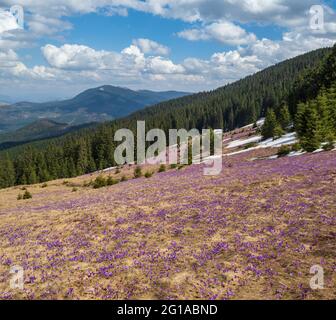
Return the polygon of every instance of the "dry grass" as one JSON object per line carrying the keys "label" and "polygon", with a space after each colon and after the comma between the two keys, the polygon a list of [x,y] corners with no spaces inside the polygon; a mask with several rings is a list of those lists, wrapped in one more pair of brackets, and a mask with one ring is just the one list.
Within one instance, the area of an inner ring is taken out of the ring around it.
{"label": "dry grass", "polygon": [[[273,299],[335,299],[336,262],[335,179],[336,165],[334,152],[275,160],[249,161],[252,157],[269,155],[271,150],[261,150],[224,160],[224,172],[218,177],[204,177],[200,165],[156,174],[150,179],[140,178],[97,190],[82,185],[100,174],[98,173],[72,179],[51,181],[46,188],[36,185],[27,187],[34,197],[25,201],[16,201],[17,195],[23,192],[17,187],[0,191],[0,298],[5,299],[17,298],[24,299]],[[21,265],[25,271],[25,291],[9,289],[9,267],[14,264]],[[309,289],[310,267],[316,264],[323,266],[325,273],[325,290],[316,291]],[[103,173],[119,180],[124,174],[130,179],[133,175],[134,166],[124,168],[119,174]],[[71,192],[74,186],[78,187],[78,192]]]}

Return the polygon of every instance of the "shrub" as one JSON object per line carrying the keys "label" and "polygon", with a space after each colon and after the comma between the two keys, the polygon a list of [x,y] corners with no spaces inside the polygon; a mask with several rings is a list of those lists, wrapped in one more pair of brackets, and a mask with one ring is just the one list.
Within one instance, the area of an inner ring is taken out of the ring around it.
{"label": "shrub", "polygon": [[104,187],[108,184],[107,183],[106,179],[102,176],[98,176],[94,181],[93,184],[93,188],[96,189]]}
{"label": "shrub", "polygon": [[115,172],[115,174],[119,174],[121,171],[118,167]]}
{"label": "shrub", "polygon": [[83,187],[89,187],[93,185],[93,183],[92,178],[89,182],[85,181],[84,180]]}
{"label": "shrub", "polygon": [[22,199],[27,200],[27,199],[31,199],[32,197],[32,195],[27,189],[23,195]]}
{"label": "shrub", "polygon": [[309,139],[302,138],[300,141],[301,144],[303,149],[304,150],[310,153],[311,153],[320,148],[320,142],[316,139],[315,138],[311,139],[307,140]]}
{"label": "shrub", "polygon": [[301,150],[302,148],[300,144],[298,143],[296,143],[292,145],[291,149],[293,152],[297,152]]}
{"label": "shrub", "polygon": [[27,190],[26,187],[22,187],[21,190],[23,191]]}
{"label": "shrub", "polygon": [[326,151],[330,151],[334,149],[334,143],[329,143],[329,142],[323,146],[323,150]]}
{"label": "shrub", "polygon": [[257,145],[257,143],[256,142],[253,142],[246,144],[244,147],[245,150],[256,147]]}
{"label": "shrub", "polygon": [[158,172],[165,172],[166,170],[166,166],[163,164],[162,164],[159,169]]}
{"label": "shrub", "polygon": [[76,187],[77,185],[78,184],[74,183],[69,182],[67,185],[67,187]]}
{"label": "shrub", "polygon": [[153,173],[148,171],[148,172],[145,173],[145,178],[151,178],[153,175]]}
{"label": "shrub", "polygon": [[171,164],[170,167],[170,169],[176,169],[178,167],[177,164]]}
{"label": "shrub", "polygon": [[119,182],[118,180],[114,179],[110,176],[109,176],[106,181],[106,185],[109,186],[114,185],[119,183]]}
{"label": "shrub", "polygon": [[63,180],[63,185],[65,185],[69,184],[69,181],[65,180],[64,182]]}
{"label": "shrub", "polygon": [[123,182],[127,181],[127,177],[126,176],[122,176],[121,180],[119,181]]}
{"label": "shrub", "polygon": [[333,135],[329,135],[327,138],[327,142],[323,147],[324,150],[326,151],[330,151],[334,149],[335,145],[335,137]]}
{"label": "shrub", "polygon": [[262,131],[261,127],[257,127],[255,131],[256,134],[261,134],[262,132]]}
{"label": "shrub", "polygon": [[142,170],[140,166],[137,166],[134,171],[134,178],[140,178],[142,175]]}
{"label": "shrub", "polygon": [[47,183],[43,183],[41,187],[41,188],[45,188],[49,186],[48,185]]}
{"label": "shrub", "polygon": [[274,129],[274,135],[273,139],[275,140],[281,138],[281,136],[285,133],[281,126],[279,125],[277,125]]}
{"label": "shrub", "polygon": [[20,194],[17,196],[17,200],[22,200],[23,198],[22,194]]}
{"label": "shrub", "polygon": [[77,192],[78,190],[78,188],[77,187],[73,187],[72,192]]}
{"label": "shrub", "polygon": [[278,151],[277,154],[279,157],[283,157],[288,155],[291,151],[291,148],[289,146],[283,145],[285,146],[281,146]]}

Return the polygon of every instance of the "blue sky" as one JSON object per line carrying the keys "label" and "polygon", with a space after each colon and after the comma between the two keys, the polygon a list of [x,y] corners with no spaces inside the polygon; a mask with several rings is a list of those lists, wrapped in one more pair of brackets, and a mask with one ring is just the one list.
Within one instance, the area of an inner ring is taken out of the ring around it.
{"label": "blue sky", "polygon": [[[16,100],[26,99],[39,101],[69,97],[87,88],[108,84],[138,89],[199,91],[213,89],[239,79],[281,61],[317,48],[334,45],[336,37],[336,18],[334,1],[244,0],[170,0],[126,0],[75,1],[65,0],[17,0],[0,0],[0,96],[9,96]],[[315,11],[310,13],[311,6],[320,4],[324,19],[323,30],[313,30],[309,24]],[[24,29],[15,28],[15,23],[9,15],[9,7],[19,4],[24,8]]]}
{"label": "blue sky", "polygon": [[[171,19],[167,19],[147,13],[138,12],[134,10],[130,10],[127,17],[119,16],[106,16],[93,13],[68,19],[74,27],[63,35],[68,43],[82,44],[100,50],[107,50],[120,51],[125,48],[131,43],[133,39],[144,38],[150,39],[163,44],[171,48],[171,58],[175,61],[180,62],[187,57],[194,56],[202,59],[206,59],[214,52],[226,51],[235,49],[235,47],[226,45],[217,41],[211,40],[205,42],[201,41],[192,42],[179,37],[177,33],[184,29],[190,28],[190,24],[179,20]],[[247,26],[247,30],[253,32],[260,38],[267,38],[275,40],[281,40],[282,34],[286,29],[276,26],[261,26],[254,23]],[[37,47],[30,64],[43,63],[43,58],[39,53],[39,47]],[[40,47],[50,42],[50,39],[43,39],[39,43]],[[65,41],[60,41],[54,40],[53,43],[60,45]],[[197,26],[202,25],[199,23],[195,23],[191,26]],[[25,51],[32,53],[32,48]]]}

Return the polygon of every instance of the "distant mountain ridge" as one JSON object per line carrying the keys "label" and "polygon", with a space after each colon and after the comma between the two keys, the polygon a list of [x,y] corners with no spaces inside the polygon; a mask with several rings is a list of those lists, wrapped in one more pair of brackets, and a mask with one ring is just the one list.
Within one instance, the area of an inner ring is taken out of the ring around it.
{"label": "distant mountain ridge", "polygon": [[59,123],[55,121],[47,119],[40,119],[13,132],[8,133],[0,134],[0,150],[19,145],[25,143],[48,138],[57,137],[65,134],[71,132],[84,128],[89,127],[93,127],[97,125],[97,123],[89,123],[81,125],[75,126],[71,126],[65,123]]}
{"label": "distant mountain ridge", "polygon": [[4,133],[16,130],[42,118],[49,119],[61,123],[67,123],[71,125],[78,125],[90,122],[101,122],[120,118],[147,107],[164,101],[181,97],[190,94],[185,92],[169,91],[157,92],[146,90],[134,91],[130,89],[107,85],[89,89],[68,100],[47,102],[43,103],[21,102],[10,105],[0,108],[0,132]]}

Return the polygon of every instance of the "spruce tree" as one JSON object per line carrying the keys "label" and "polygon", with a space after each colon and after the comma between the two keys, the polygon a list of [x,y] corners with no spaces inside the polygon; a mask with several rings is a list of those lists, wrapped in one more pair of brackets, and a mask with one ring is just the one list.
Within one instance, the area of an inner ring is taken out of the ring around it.
{"label": "spruce tree", "polygon": [[39,182],[36,172],[35,167],[32,165],[30,165],[27,169],[26,177],[27,179],[27,184],[35,184]]}
{"label": "spruce tree", "polygon": [[306,123],[306,130],[305,134],[301,137],[300,142],[305,151],[312,152],[319,148],[321,143],[321,137],[320,122],[317,110],[316,109],[312,103],[311,102],[305,110],[305,114],[304,115]]}
{"label": "spruce tree", "polygon": [[316,101],[315,107],[321,124],[320,129],[321,139],[324,141],[328,135],[332,132],[332,128],[331,119],[329,115],[328,104],[328,96],[327,91],[323,88],[317,98]]}
{"label": "spruce tree", "polygon": [[265,122],[262,128],[262,135],[264,139],[273,138],[275,137],[275,130],[279,124],[278,124],[275,113],[274,112],[272,109],[269,109],[266,116]]}
{"label": "spruce tree", "polygon": [[280,110],[279,117],[279,123],[284,131],[285,130],[290,126],[291,122],[291,116],[289,112],[288,106],[287,105],[283,105]]}
{"label": "spruce tree", "polygon": [[306,119],[305,119],[307,104],[303,103],[299,103],[297,107],[297,112],[295,118],[295,129],[299,137],[303,137],[305,134],[307,130],[306,125]]}
{"label": "spruce tree", "polygon": [[330,134],[336,136],[336,81],[329,90],[327,95],[328,99],[327,108],[327,112],[329,121],[330,131],[331,131]]}
{"label": "spruce tree", "polygon": [[280,124],[277,124],[275,128],[274,129],[273,134],[273,138],[276,139],[280,138],[284,133],[284,131],[281,126]]}
{"label": "spruce tree", "polygon": [[15,172],[13,163],[9,157],[9,156],[6,152],[3,159],[0,159],[0,188],[5,188],[13,186],[15,183]]}
{"label": "spruce tree", "polygon": [[76,165],[77,163],[76,169],[78,175],[83,175],[87,170],[89,162],[88,160],[88,156],[87,147],[85,141],[81,140],[83,141],[80,141],[76,149]]}

